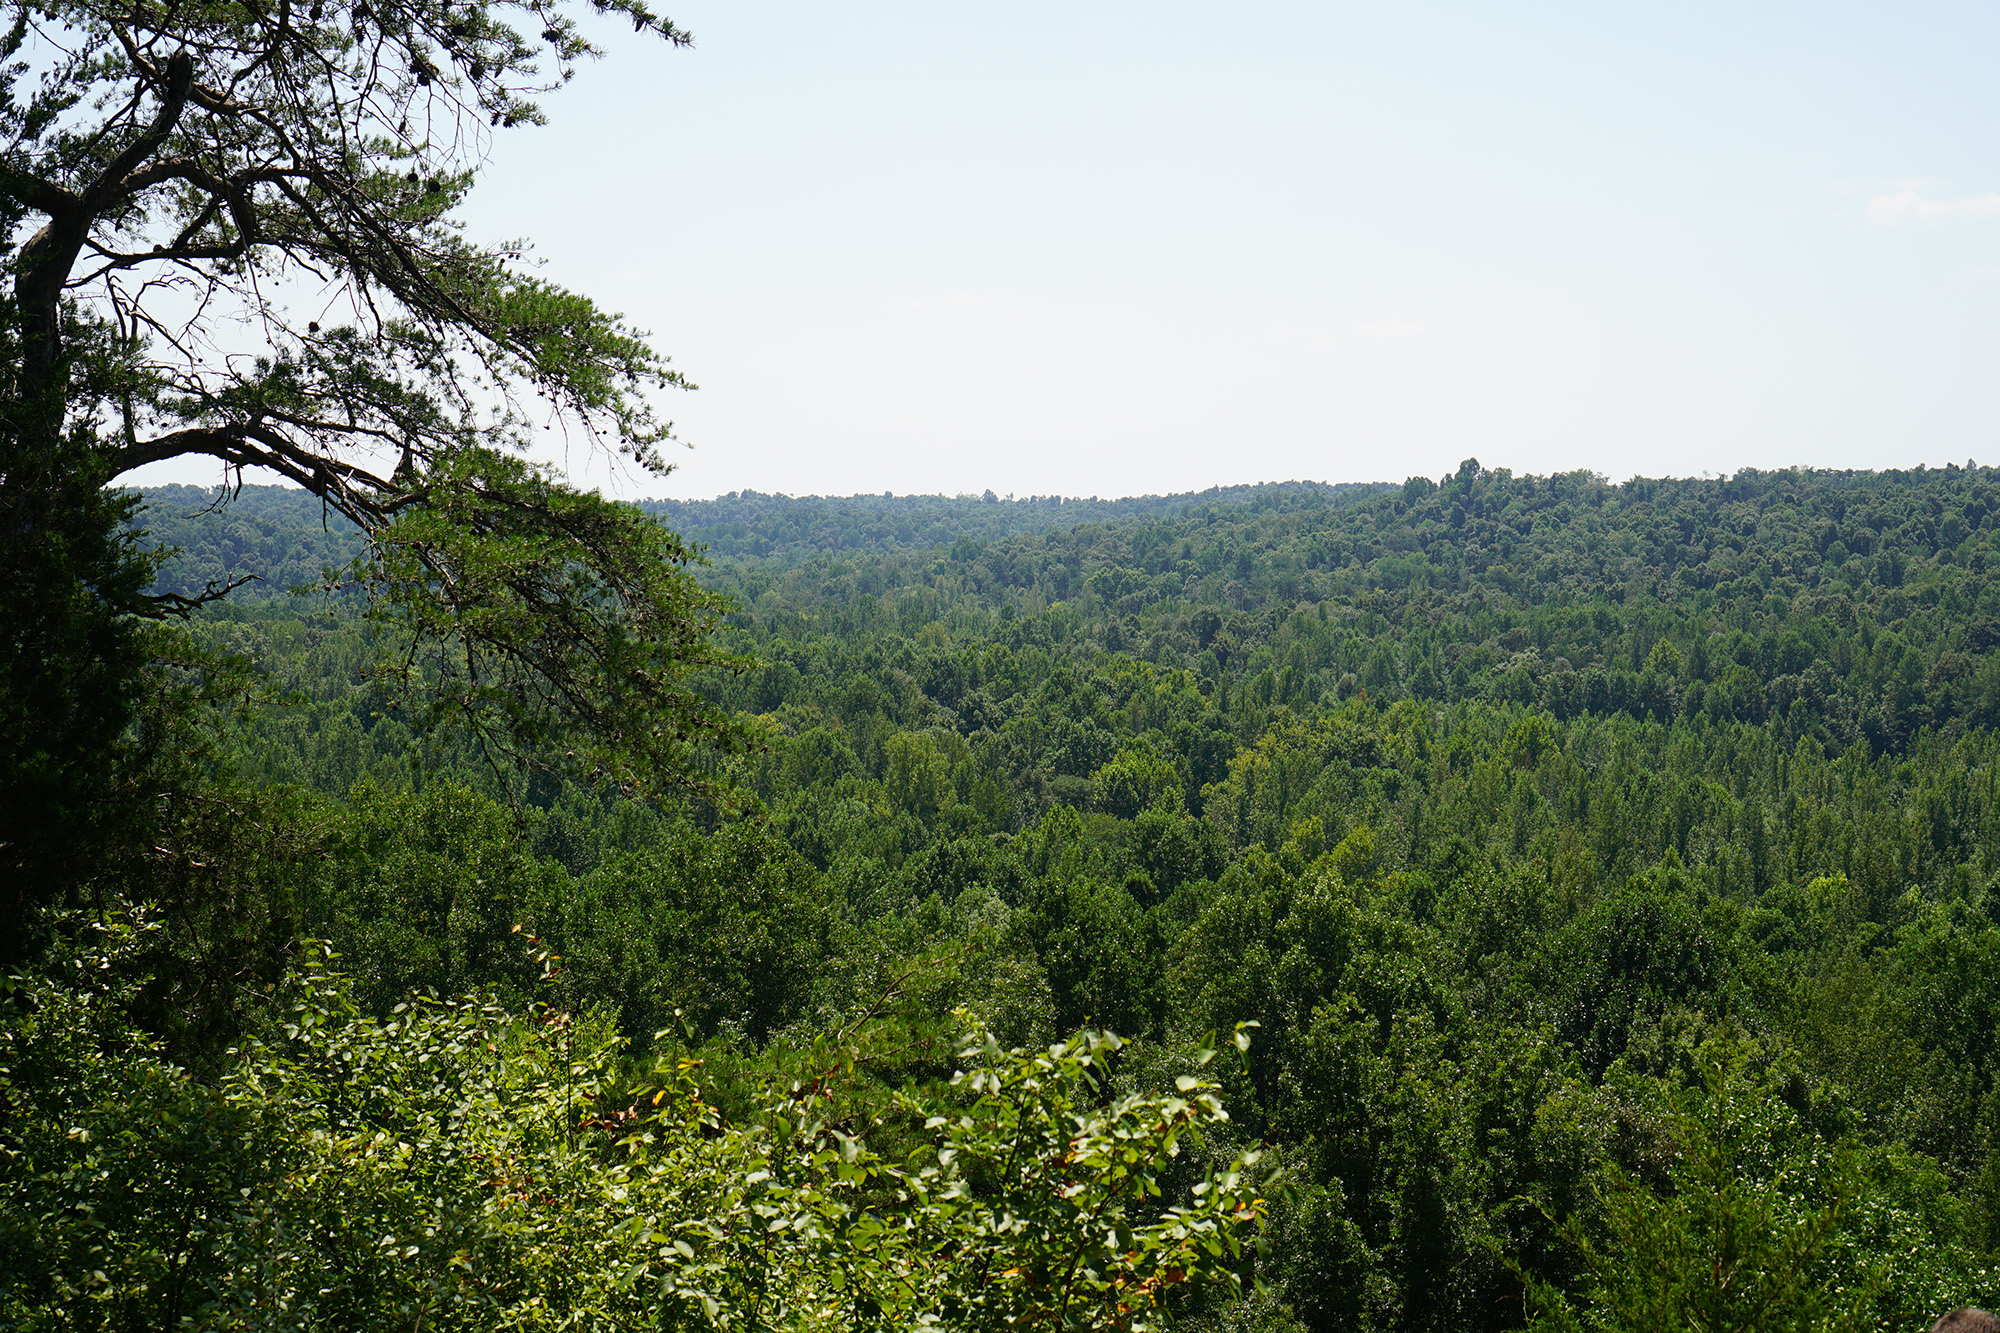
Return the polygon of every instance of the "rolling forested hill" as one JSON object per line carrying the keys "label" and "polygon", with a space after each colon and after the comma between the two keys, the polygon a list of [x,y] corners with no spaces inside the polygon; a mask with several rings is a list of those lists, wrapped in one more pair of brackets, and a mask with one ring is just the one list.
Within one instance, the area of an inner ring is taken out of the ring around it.
{"label": "rolling forested hill", "polygon": [[[1167,1086],[1206,1035],[1257,1022],[1248,1063],[1223,1079],[1231,1123],[1190,1148],[1189,1169],[1263,1143],[1282,1164],[1255,1298],[1183,1311],[1217,1329],[1561,1328],[1573,1308],[1607,1329],[1648,1327],[1647,1300],[1707,1302],[1743,1327],[1915,1328],[1951,1305],[2000,1298],[2000,600],[2000,472],[1746,472],[1714,481],[1515,476],[1468,461],[1453,476],[1390,487],[1269,486],[1140,501],[794,500],[749,495],[659,510],[712,553],[706,579],[733,601],[725,635],[746,666],[705,685],[758,739],[713,769],[734,796],[660,811],[570,789],[514,791],[474,756],[430,745],[372,683],[373,628],[342,601],[267,599],[212,607],[197,635],[253,661],[274,701],[246,714],[228,743],[236,770],[303,809],[274,890],[245,888],[236,931],[293,930],[333,940],[367,1004],[386,1012],[406,993],[533,988],[504,939],[520,923],[565,955],[567,983],[634,1040],[702,1051],[723,1107],[868,999],[882,971],[922,959],[911,1013],[971,1012],[1010,1043],[1045,1043],[1084,1025],[1128,1034],[1117,1087]],[[271,585],[310,581],[345,548],[303,505],[248,489],[236,505],[168,519],[185,494],[149,496],[152,535],[186,551],[171,576],[190,586],[262,561]],[[915,1057],[876,1070],[876,1093],[934,1075]]]}
{"label": "rolling forested hill", "polygon": [[[644,500],[637,506],[707,551],[711,558],[792,557],[820,552],[925,549],[963,537],[990,540],[1085,523],[1174,515],[1194,504],[1243,501],[1280,494],[1334,497],[1383,489],[1378,486],[1283,483],[1212,488],[1201,493],[1112,499],[1036,495],[1026,499],[928,495],[835,497],[766,495],[746,490],[708,501]],[[319,582],[327,570],[341,568],[359,552],[359,536],[352,524],[303,492],[288,487],[249,485],[225,493],[183,484],[149,489],[140,523],[154,543],[179,553],[162,569],[159,590],[191,596],[213,581],[221,584],[244,574],[257,576],[244,590],[249,597],[281,595],[298,586]]]}

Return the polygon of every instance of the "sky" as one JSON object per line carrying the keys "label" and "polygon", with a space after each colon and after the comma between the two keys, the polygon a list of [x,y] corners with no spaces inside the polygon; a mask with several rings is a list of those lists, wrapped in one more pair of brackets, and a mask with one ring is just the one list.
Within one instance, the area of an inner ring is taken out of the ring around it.
{"label": "sky", "polygon": [[1883,468],[2000,459],[2000,7],[1984,3],[1436,3],[1076,0],[998,4],[656,0],[696,41],[683,51],[603,28],[610,54],[545,103],[550,124],[503,133],[463,214],[474,237],[531,239],[547,276],[625,313],[701,388],[662,404],[687,445],[670,477],[612,475],[583,455],[565,458],[575,479],[626,495],[957,493],[1123,495],[1282,479],[1389,480],[1446,474],[1467,457],[1518,472],[1688,476],[1757,467]]}

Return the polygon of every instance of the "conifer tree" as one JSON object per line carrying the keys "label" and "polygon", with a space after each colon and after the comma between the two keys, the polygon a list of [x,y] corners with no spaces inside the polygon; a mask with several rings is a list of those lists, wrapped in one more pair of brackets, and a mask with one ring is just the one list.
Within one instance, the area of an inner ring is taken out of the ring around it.
{"label": "conifer tree", "polygon": [[[544,119],[537,103],[597,52],[578,15],[547,0],[143,0],[135,5],[56,0],[10,5],[0,56],[0,557],[11,596],[0,622],[1,878],[18,885],[80,844],[81,810],[145,798],[118,761],[140,697],[160,691],[140,622],[185,612],[230,590],[219,582],[190,596],[151,594],[149,553],[125,533],[133,507],[114,487],[137,466],[196,455],[215,460],[229,479],[276,473],[367,533],[366,553],[346,577],[368,589],[394,655],[383,671],[433,722],[466,728],[492,760],[649,791],[685,780],[693,752],[728,728],[685,684],[689,667],[716,659],[707,642],[716,604],[687,574],[693,551],[637,511],[577,490],[526,456],[546,425],[659,474],[672,436],[649,395],[687,382],[623,319],[537,276],[522,242],[476,242],[453,217],[502,131]],[[670,46],[689,36],[637,0],[593,0],[594,10]]]}

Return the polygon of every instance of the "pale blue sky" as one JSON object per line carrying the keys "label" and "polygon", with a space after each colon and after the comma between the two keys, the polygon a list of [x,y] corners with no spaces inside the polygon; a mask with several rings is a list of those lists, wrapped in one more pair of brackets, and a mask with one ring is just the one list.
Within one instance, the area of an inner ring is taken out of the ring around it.
{"label": "pale blue sky", "polygon": [[1129,494],[1263,480],[1437,477],[1471,454],[1493,467],[1681,475],[1767,466],[1881,467],[2000,459],[2000,9],[1987,4],[1232,3],[802,4],[760,0],[658,0],[697,40],[692,51],[639,46],[606,29],[616,53],[547,104],[551,125],[504,134],[467,215],[475,233],[532,237],[552,276],[628,314],[702,387],[668,405],[693,450],[665,483],[642,479],[626,493],[933,491]]}

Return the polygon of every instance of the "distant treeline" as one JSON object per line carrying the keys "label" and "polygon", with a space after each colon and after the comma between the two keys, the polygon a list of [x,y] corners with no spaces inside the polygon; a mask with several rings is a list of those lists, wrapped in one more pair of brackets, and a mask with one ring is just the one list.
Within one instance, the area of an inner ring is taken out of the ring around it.
{"label": "distant treeline", "polygon": [[841,497],[767,495],[747,490],[704,501],[646,500],[639,507],[697,542],[717,558],[774,557],[817,552],[887,551],[945,546],[962,538],[984,542],[1089,524],[1175,516],[1195,505],[1234,504],[1285,496],[1336,500],[1392,488],[1386,483],[1283,482],[1210,488],[1202,492],[1110,498],[1051,495],[999,498],[990,489],[981,496],[867,494]]}
{"label": "distant treeline", "polygon": [[[868,494],[848,497],[784,496],[745,490],[710,500],[641,500],[638,505],[717,559],[790,557],[822,553],[927,549],[965,538],[986,542],[1085,524],[1174,516],[1195,505],[1227,504],[1286,497],[1338,500],[1391,488],[1385,483],[1285,482],[1210,488],[1202,492],[1107,499],[1056,495],[1023,497]],[[305,492],[282,486],[246,486],[226,492],[186,484],[147,488],[140,524],[152,544],[177,552],[162,566],[158,590],[187,596],[248,574],[258,581],[236,595],[269,596],[321,582],[360,554],[359,531]]]}

